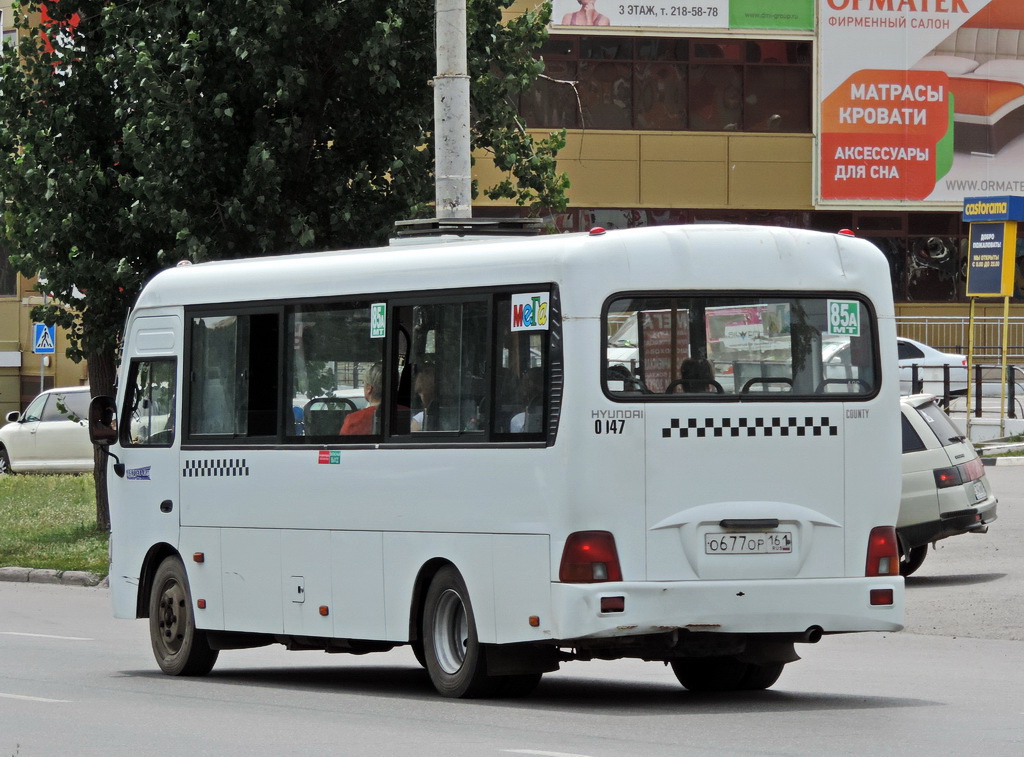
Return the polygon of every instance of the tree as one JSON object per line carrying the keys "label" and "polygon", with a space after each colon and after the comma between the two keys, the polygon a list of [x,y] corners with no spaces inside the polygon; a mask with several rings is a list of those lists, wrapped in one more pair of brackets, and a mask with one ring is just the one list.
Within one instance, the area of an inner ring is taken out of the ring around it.
{"label": "tree", "polygon": [[[25,275],[40,274],[57,303],[33,317],[68,329],[73,359],[87,359],[93,393],[112,393],[117,349],[126,312],[149,276],[177,262],[360,246],[385,240],[397,219],[433,214],[432,143],[433,0],[268,0],[259,4],[250,0],[171,0],[117,4],[102,0],[29,0],[28,9],[44,11],[38,27],[16,13],[21,33],[19,56],[7,55],[0,66],[0,189],[13,264]],[[487,193],[537,207],[564,209],[567,179],[554,168],[564,134],[534,141],[516,115],[515,98],[541,71],[533,53],[545,36],[550,6],[501,25],[501,11],[513,0],[470,0],[469,29],[475,147],[488,150],[509,177]],[[97,522],[107,524],[104,496]]]}

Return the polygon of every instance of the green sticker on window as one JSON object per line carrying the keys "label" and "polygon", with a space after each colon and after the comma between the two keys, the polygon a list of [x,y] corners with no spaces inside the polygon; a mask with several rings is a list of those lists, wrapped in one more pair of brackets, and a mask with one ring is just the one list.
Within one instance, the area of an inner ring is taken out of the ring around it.
{"label": "green sticker on window", "polygon": [[370,308],[370,338],[384,338],[386,335],[386,303],[373,303]]}
{"label": "green sticker on window", "polygon": [[857,301],[827,300],[828,316],[828,334],[833,335],[860,336],[860,303]]}

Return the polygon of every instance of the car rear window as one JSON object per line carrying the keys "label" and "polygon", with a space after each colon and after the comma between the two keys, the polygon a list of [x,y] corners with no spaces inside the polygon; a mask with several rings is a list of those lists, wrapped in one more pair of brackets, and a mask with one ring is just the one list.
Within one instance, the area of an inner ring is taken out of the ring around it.
{"label": "car rear window", "polygon": [[928,427],[932,430],[941,445],[946,446],[963,441],[964,437],[960,430],[956,427],[944,411],[933,402],[929,402],[915,408],[928,423]]}

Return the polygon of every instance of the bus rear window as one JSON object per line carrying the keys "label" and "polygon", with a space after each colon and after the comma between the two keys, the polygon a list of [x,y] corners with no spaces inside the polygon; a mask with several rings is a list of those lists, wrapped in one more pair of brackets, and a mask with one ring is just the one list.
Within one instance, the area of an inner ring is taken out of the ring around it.
{"label": "bus rear window", "polygon": [[858,397],[873,395],[878,383],[873,313],[866,302],[850,295],[770,296],[755,293],[730,296],[695,294],[645,296],[633,295],[613,299],[605,310],[605,388],[612,397],[622,399],[714,400],[751,398],[784,400],[799,396],[844,395]]}

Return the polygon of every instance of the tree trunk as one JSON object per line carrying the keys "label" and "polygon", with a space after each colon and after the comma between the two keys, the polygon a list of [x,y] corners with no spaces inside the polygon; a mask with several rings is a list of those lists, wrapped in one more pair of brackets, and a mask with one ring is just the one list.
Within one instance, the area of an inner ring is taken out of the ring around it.
{"label": "tree trunk", "polygon": [[[114,396],[115,392],[116,362],[113,347],[88,354],[88,371],[91,396],[109,395]],[[98,530],[110,531],[109,501],[107,495],[107,452],[97,447],[94,450],[94,475],[96,502],[96,521]]]}

